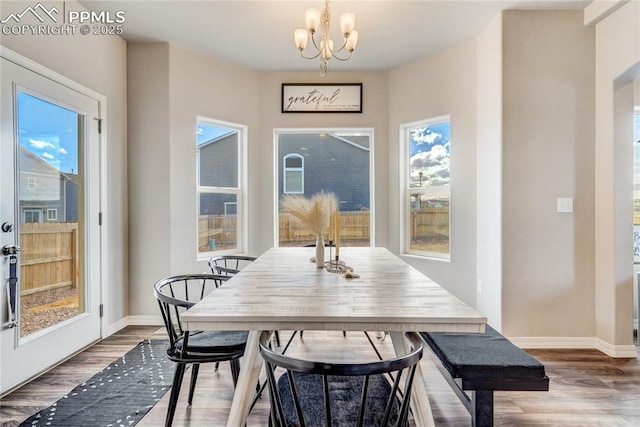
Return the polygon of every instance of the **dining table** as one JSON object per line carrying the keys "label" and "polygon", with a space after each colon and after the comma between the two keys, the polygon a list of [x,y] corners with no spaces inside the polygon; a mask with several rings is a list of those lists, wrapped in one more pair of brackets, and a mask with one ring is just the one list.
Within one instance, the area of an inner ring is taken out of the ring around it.
{"label": "dining table", "polygon": [[[244,427],[263,363],[259,350],[259,338],[263,331],[293,330],[384,331],[389,333],[396,354],[405,354],[409,349],[409,344],[404,336],[404,332],[454,332],[477,333],[485,332],[486,317],[387,249],[380,247],[340,247],[340,261],[344,263],[342,272],[333,272],[331,268],[317,268],[313,260],[317,249],[306,247],[279,247],[269,249],[223,285],[206,296],[183,315],[183,327],[188,330],[249,330],[244,356],[241,360],[241,368],[227,423],[228,427]],[[413,385],[412,412],[416,427],[433,426],[434,422],[422,371],[418,369]],[[351,274],[344,274],[344,268]]]}

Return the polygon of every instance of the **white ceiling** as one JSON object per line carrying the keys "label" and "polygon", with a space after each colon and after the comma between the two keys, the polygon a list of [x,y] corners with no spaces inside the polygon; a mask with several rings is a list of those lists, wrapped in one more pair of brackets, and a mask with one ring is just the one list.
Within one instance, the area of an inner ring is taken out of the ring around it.
{"label": "white ceiling", "polygon": [[[319,60],[303,60],[293,44],[293,30],[304,27],[304,10],[313,7],[319,9],[323,7],[324,0],[309,1],[305,0],[273,1],[265,0],[245,1],[241,0],[219,1],[86,0],[80,2],[89,9],[96,11],[125,11],[124,38],[129,41],[164,41],[171,42],[227,60],[259,71],[310,71],[318,69]],[[475,36],[486,26],[499,10],[512,8],[523,9],[582,9],[590,2],[579,0],[411,0],[384,1],[380,0],[333,0],[330,4],[332,16],[332,39],[341,40],[339,33],[339,14],[352,11],[356,16],[356,29],[359,33],[359,42],[351,60],[345,62],[331,61],[328,69],[338,71],[376,71],[393,69],[442,50]]]}

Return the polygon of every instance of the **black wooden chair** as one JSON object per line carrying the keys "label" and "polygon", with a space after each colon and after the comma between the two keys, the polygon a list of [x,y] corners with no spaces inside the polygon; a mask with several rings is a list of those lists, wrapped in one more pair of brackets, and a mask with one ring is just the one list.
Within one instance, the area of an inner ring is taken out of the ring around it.
{"label": "black wooden chair", "polygon": [[212,274],[234,275],[251,262],[255,261],[255,257],[240,255],[221,255],[209,258],[208,263],[211,270]]}
{"label": "black wooden chair", "polygon": [[[269,332],[264,332],[260,339],[260,351],[265,362],[270,399],[270,425],[276,427],[305,426],[311,427],[340,426],[365,426],[370,427],[407,426],[412,385],[416,367],[423,354],[422,341],[416,333],[406,333],[413,349],[408,353],[391,359],[362,363],[333,363],[298,359],[272,351],[269,347]],[[286,371],[276,380],[276,370],[280,368]]]}
{"label": "black wooden chair", "polygon": [[230,276],[206,274],[187,274],[167,277],[156,282],[154,286],[154,296],[158,301],[163,319],[169,338],[170,345],[167,351],[168,358],[177,363],[173,379],[169,405],[164,426],[171,426],[175,412],[181,385],[187,365],[192,364],[192,371],[188,401],[191,406],[200,363],[229,361],[231,366],[234,388],[237,382],[240,367],[239,360],[244,353],[248,332],[244,331],[190,331],[184,330],[180,318],[181,314],[228,279]]}

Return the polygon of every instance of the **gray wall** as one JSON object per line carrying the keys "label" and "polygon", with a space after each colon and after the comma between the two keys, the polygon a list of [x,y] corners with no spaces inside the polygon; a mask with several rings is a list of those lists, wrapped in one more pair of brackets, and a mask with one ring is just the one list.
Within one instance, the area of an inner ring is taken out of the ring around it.
{"label": "gray wall", "polygon": [[[525,336],[592,337],[595,330],[594,307],[594,181],[594,126],[595,30],[584,25],[581,11],[506,11],[503,22],[503,184],[503,235],[502,330],[508,336]],[[557,197],[573,197],[573,213],[556,213]]]}

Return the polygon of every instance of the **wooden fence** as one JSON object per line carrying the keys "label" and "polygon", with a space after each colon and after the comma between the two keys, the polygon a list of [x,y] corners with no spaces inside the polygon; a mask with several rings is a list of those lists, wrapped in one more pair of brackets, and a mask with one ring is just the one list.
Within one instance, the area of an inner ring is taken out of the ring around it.
{"label": "wooden fence", "polygon": [[[213,243],[217,249],[223,248],[227,245],[236,243],[237,236],[236,231],[236,215],[210,215],[200,217],[198,228],[199,232],[198,243],[200,251],[210,251]],[[411,235],[412,239],[447,236],[449,232],[449,206],[443,207],[426,207],[411,213]],[[340,232],[341,240],[346,244],[357,246],[369,244],[371,236],[370,229],[370,211],[342,211],[340,215]],[[300,226],[290,214],[280,213],[279,218],[279,239],[282,245],[291,245],[301,242],[315,242],[315,236]]]}
{"label": "wooden fence", "polygon": [[78,223],[29,223],[20,225],[20,283],[21,295],[26,295],[41,291],[67,286],[77,286],[79,274],[78,267]]}

